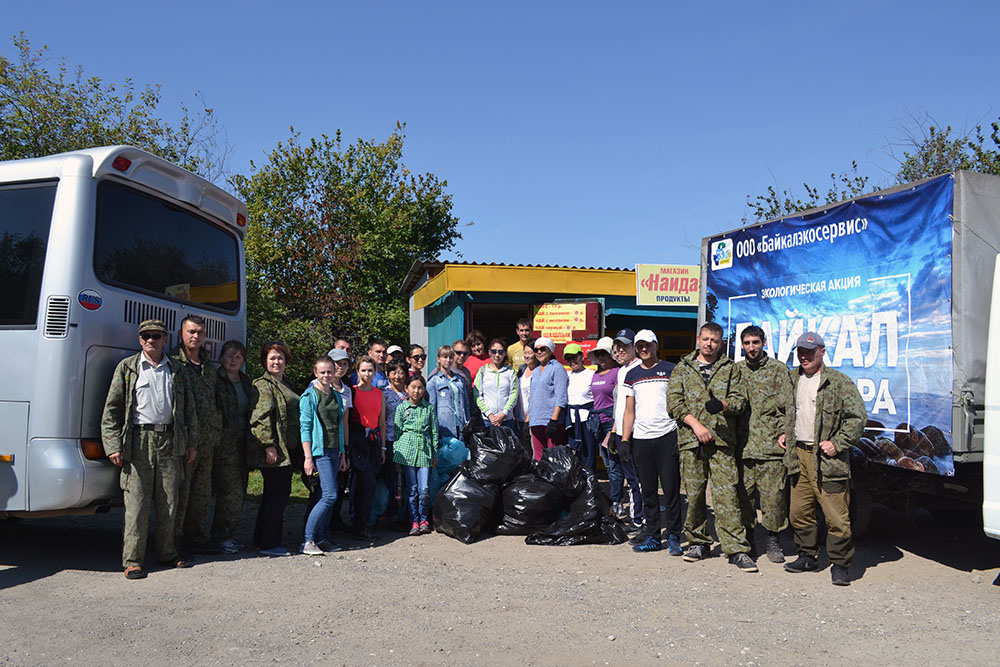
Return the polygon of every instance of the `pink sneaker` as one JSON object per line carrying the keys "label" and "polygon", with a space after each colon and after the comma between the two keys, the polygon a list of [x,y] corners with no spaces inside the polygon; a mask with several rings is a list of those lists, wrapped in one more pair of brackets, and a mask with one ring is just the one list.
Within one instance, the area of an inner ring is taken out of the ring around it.
{"label": "pink sneaker", "polygon": [[411,536],[416,536],[421,533],[420,526],[417,522],[413,522],[409,534]]}
{"label": "pink sneaker", "polygon": [[425,521],[420,522],[419,527],[419,532],[422,534],[428,534],[432,532],[429,522],[425,520]]}

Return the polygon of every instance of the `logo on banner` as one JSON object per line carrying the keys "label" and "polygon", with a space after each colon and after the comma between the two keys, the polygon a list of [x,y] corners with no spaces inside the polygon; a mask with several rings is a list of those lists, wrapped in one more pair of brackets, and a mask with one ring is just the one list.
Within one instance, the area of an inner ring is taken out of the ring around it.
{"label": "logo on banner", "polygon": [[96,290],[90,289],[83,289],[78,295],[78,301],[83,308],[93,311],[99,309],[103,302],[101,295]]}
{"label": "logo on banner", "polygon": [[731,239],[722,239],[711,244],[711,260],[712,270],[717,270],[731,267],[733,263],[733,245]]}

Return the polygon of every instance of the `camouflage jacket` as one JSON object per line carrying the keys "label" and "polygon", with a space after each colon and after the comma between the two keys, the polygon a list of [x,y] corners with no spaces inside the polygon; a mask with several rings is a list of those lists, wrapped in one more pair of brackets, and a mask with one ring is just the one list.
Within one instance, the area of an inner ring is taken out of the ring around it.
{"label": "camouflage jacket", "polygon": [[[114,372],[103,413],[101,425],[102,442],[106,455],[121,453],[124,461],[132,461],[129,433],[132,423],[132,414],[135,402],[135,388],[139,375],[139,366],[142,356],[141,352],[120,361]],[[183,456],[188,447],[198,447],[198,419],[189,385],[179,363],[168,358],[172,376],[173,390],[173,424],[172,439],[175,456]]]}
{"label": "camouflage jacket", "polygon": [[[735,448],[737,443],[736,428],[737,417],[743,410],[746,402],[745,387],[738,367],[724,354],[716,361],[707,385],[698,367],[697,350],[681,359],[672,372],[667,390],[668,412],[676,420],[678,428],[678,446],[680,450],[696,449],[699,443],[692,428],[683,421],[688,414],[692,415],[704,426],[714,432],[716,445]],[[710,398],[710,389],[715,397],[726,402],[727,407],[725,411],[712,415],[705,409],[705,404]]]}
{"label": "camouflage jacket", "polygon": [[221,436],[221,415],[216,388],[218,375],[215,371],[215,365],[203,347],[200,352],[201,373],[189,362],[182,346],[178,346],[168,354],[171,359],[180,362],[183,374],[187,376],[187,381],[194,396],[195,407],[198,414],[200,447],[210,447],[219,444]]}
{"label": "camouflage jacket", "polygon": [[737,432],[743,458],[758,460],[781,460],[786,452],[777,443],[779,435],[794,427],[794,418],[790,426],[787,418],[794,415],[794,399],[791,373],[786,365],[765,354],[759,363],[752,363],[744,359],[737,364],[746,386],[747,406],[737,423]]}
{"label": "camouflage jacket", "polygon": [[259,392],[247,376],[240,371],[240,383],[248,400],[248,411],[246,417],[241,419],[236,391],[233,384],[229,379],[224,369],[219,368],[216,387],[221,417],[221,435],[219,449],[215,457],[238,462],[246,468],[247,462],[247,449],[251,446],[260,447],[259,443],[251,442],[249,416],[258,401]]}
{"label": "camouflage jacket", "polygon": [[[295,405],[290,405],[278,384],[278,382],[266,373],[252,383],[258,391],[257,399],[251,410],[250,425],[250,435],[247,452],[248,464],[251,469],[258,469],[262,467],[279,467],[292,465],[304,457],[300,441],[297,399]],[[265,448],[274,446],[277,450],[278,460],[273,464],[267,464],[265,458]]]}
{"label": "camouflage jacket", "polygon": [[[820,482],[824,479],[833,481],[850,479],[849,448],[856,444],[862,433],[867,417],[866,408],[854,381],[842,373],[824,366],[821,371],[821,381],[817,391],[814,444],[817,461],[817,477]],[[786,435],[787,446],[785,459],[789,474],[796,474],[799,469],[795,444],[795,406],[793,402]],[[828,440],[834,444],[837,454],[831,458],[821,451],[818,443]],[[793,377],[793,396],[795,396],[802,373],[800,369]]]}

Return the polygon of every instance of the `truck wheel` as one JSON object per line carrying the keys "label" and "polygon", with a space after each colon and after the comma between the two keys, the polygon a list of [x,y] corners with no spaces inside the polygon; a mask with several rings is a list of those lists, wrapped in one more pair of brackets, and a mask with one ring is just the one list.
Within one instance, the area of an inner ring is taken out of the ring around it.
{"label": "truck wheel", "polygon": [[870,524],[872,511],[872,496],[870,491],[865,488],[856,488],[851,490],[849,509],[852,536],[855,540],[861,537],[867,532]]}

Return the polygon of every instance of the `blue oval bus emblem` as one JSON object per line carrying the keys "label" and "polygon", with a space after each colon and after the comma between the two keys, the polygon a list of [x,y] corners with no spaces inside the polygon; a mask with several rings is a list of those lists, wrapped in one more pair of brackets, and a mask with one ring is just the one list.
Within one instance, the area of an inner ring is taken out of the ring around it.
{"label": "blue oval bus emblem", "polygon": [[78,295],[78,301],[83,308],[93,311],[98,309],[101,307],[103,300],[100,294],[96,290],[90,289],[83,289]]}

